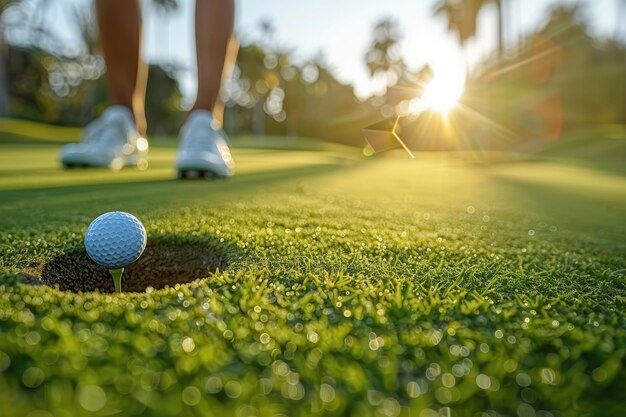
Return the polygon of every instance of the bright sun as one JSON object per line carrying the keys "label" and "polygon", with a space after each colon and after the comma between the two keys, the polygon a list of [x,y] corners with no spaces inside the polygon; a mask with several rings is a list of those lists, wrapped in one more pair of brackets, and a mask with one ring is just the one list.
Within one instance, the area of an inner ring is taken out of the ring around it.
{"label": "bright sun", "polygon": [[448,81],[443,77],[434,76],[436,77],[426,86],[422,97],[423,103],[426,108],[430,108],[442,114],[446,114],[456,106],[463,90],[462,85],[460,87]]}
{"label": "bright sun", "polygon": [[445,115],[456,106],[463,92],[465,84],[465,74],[463,66],[449,62],[444,65],[436,66],[433,70],[434,75],[432,80],[426,85],[422,96],[420,99],[422,108],[431,109],[436,111],[443,115]]}

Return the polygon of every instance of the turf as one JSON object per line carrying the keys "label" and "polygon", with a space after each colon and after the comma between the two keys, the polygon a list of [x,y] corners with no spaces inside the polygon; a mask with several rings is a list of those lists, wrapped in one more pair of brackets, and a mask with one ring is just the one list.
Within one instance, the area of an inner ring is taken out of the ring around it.
{"label": "turf", "polygon": [[[297,148],[277,150],[271,141],[241,140],[233,151],[239,173],[228,182],[183,182],[172,180],[174,149],[170,140],[152,147],[149,171],[60,171],[55,160],[59,144],[43,132],[44,139],[0,134],[0,402],[10,416],[137,415],[170,416],[534,416],[625,415],[623,388],[626,384],[626,177],[618,156],[624,157],[626,139],[596,132],[574,135],[539,155],[421,153],[415,161],[399,153],[367,159],[352,149],[281,141],[280,146],[298,143]],[[99,213],[117,209],[131,212],[144,221],[150,240],[160,247],[203,247],[222,260],[201,279],[178,285],[171,269],[154,267],[155,279],[172,286],[118,296],[109,293],[61,291],[22,278],[82,253],[82,236],[88,223]]]}

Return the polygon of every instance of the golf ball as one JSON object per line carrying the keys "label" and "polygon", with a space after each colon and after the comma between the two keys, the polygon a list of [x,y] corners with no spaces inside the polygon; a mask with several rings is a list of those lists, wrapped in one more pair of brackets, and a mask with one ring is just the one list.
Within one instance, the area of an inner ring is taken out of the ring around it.
{"label": "golf ball", "polygon": [[146,248],[147,236],[143,224],[133,215],[119,211],[113,211],[101,215],[91,222],[86,231],[84,243],[88,256],[96,263],[108,269],[118,269],[130,264],[137,260]]}

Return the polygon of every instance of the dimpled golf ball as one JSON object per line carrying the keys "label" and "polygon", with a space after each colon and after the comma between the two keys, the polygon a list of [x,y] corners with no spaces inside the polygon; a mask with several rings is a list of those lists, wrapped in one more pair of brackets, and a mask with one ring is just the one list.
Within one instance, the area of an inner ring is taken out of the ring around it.
{"label": "dimpled golf ball", "polygon": [[88,226],[85,236],[84,244],[88,255],[94,262],[108,269],[116,269],[125,267],[138,259],[146,248],[147,236],[143,224],[133,215],[118,210],[100,215]]}

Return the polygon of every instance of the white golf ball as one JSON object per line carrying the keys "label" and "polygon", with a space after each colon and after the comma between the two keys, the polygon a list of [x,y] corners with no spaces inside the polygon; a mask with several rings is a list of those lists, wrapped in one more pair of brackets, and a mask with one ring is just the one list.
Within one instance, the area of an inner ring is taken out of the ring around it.
{"label": "white golf ball", "polygon": [[88,226],[85,236],[84,244],[88,255],[94,262],[108,269],[116,269],[124,267],[136,261],[144,251],[147,241],[146,231],[142,223],[133,215],[118,210],[100,215]]}

